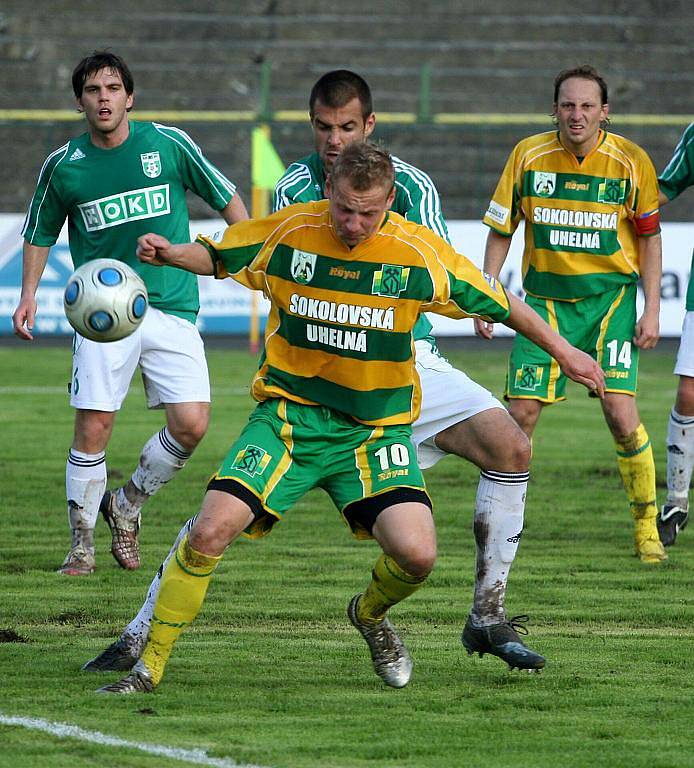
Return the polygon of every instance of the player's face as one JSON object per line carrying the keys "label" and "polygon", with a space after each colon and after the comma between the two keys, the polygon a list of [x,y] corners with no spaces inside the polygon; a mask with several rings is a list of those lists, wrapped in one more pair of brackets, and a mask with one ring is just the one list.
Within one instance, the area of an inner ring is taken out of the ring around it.
{"label": "player's face", "polygon": [[600,85],[592,80],[576,77],[565,80],[560,87],[557,101],[554,106],[554,113],[557,119],[561,138],[565,146],[578,156],[585,156],[594,146],[597,140],[601,122],[608,117],[608,104],[602,104]]}
{"label": "player's face", "polygon": [[92,137],[97,143],[116,144],[126,139],[129,133],[127,110],[133,106],[133,94],[127,94],[120,73],[116,70],[105,68],[89,75],[85,81],[81,97],[77,100],[80,108],[84,111]]}
{"label": "player's face", "polygon": [[356,191],[346,179],[340,180],[333,186],[328,178],[325,191],[330,199],[330,212],[335,231],[339,239],[350,248],[357,246],[376,232],[380,226],[385,213],[391,207],[394,197],[394,189],[380,183],[365,191]]}
{"label": "player's face", "polygon": [[364,120],[361,102],[356,97],[341,107],[335,108],[327,107],[317,100],[314,104],[311,122],[313,130],[315,149],[319,154],[326,174],[330,172],[333,162],[345,147],[357,141],[364,141],[372,132],[375,126],[375,117],[373,113]]}

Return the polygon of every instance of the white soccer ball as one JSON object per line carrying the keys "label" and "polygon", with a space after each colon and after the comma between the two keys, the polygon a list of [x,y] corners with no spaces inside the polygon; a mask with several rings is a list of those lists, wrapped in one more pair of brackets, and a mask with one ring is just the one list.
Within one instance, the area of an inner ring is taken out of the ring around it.
{"label": "white soccer ball", "polygon": [[141,277],[129,265],[114,259],[98,259],[87,262],[77,269],[69,279],[64,292],[64,310],[70,325],[81,335],[96,342],[110,342],[124,338],[134,332],[144,318],[148,305],[147,290]]}

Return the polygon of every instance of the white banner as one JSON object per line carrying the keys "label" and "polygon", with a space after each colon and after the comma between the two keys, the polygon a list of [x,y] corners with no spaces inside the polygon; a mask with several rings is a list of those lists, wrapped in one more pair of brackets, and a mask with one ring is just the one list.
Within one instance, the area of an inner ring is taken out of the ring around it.
{"label": "white banner", "polygon": [[[661,285],[661,335],[666,336],[680,336],[694,240],[694,223],[663,223],[663,277]],[[248,333],[252,301],[251,292],[231,280],[220,281],[206,277],[200,277],[201,311],[197,322],[203,334]],[[65,227],[51,253],[37,295],[39,307],[35,329],[36,334],[66,334],[72,332],[62,310],[62,292],[72,268]],[[11,316],[19,300],[22,270],[21,247],[21,231],[23,216],[16,214],[0,214],[0,335],[12,333]],[[450,221],[448,225],[453,245],[478,266],[482,265],[487,228],[479,221]],[[502,283],[517,295],[522,295],[520,274],[523,234],[519,229],[513,239],[508,258],[501,275]],[[456,321],[430,314],[436,333],[442,335],[469,335],[473,333],[472,320]],[[212,234],[224,225],[219,219],[191,221],[191,238],[199,233]],[[258,304],[262,328],[268,309],[268,302],[258,293]],[[499,335],[513,333],[499,325],[496,330]]]}

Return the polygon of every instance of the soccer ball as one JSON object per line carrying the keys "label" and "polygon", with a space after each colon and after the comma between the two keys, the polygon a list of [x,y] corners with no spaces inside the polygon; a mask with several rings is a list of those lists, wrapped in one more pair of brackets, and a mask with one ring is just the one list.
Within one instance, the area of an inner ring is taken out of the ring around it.
{"label": "soccer ball", "polygon": [[70,325],[81,335],[96,342],[110,342],[124,338],[134,332],[144,318],[148,305],[147,290],[141,277],[125,263],[112,259],[98,259],[87,262],[77,269],[69,279],[64,292],[64,310]]}

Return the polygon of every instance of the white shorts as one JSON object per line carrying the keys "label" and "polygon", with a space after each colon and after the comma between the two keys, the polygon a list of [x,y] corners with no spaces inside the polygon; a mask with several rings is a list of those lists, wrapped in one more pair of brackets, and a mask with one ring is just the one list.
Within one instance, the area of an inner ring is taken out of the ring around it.
{"label": "white shorts", "polygon": [[115,342],[99,343],[88,340],[76,333],[74,341],[70,404],[77,409],[113,412],[118,410],[126,396],[134,373],[139,363],[142,375],[148,408],[156,408],[168,403],[199,402],[210,402],[210,383],[203,342],[196,325],[150,306],[142,323],[134,333],[124,339]]}
{"label": "white shorts", "polygon": [[427,341],[422,339],[415,342],[416,358],[416,369],[420,379],[422,390],[422,404],[420,416],[413,425],[412,439],[417,451],[418,464],[423,469],[431,467],[447,454],[435,445],[434,439],[437,434],[449,427],[484,411],[494,408],[504,408],[501,402],[486,389],[452,366],[439,352],[434,350]]}
{"label": "white shorts", "polygon": [[674,370],[674,374],[694,377],[694,311],[686,311],[682,328],[682,333]]}

